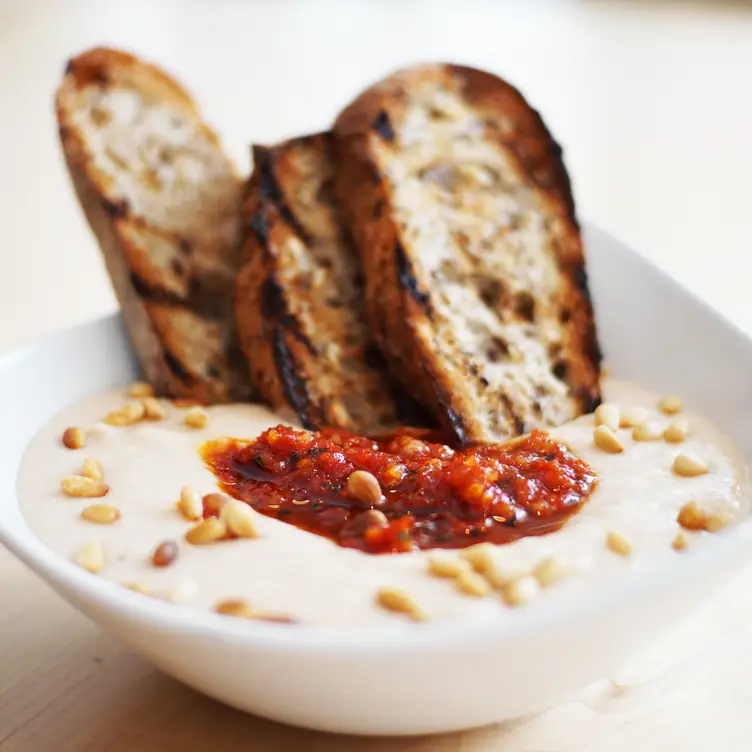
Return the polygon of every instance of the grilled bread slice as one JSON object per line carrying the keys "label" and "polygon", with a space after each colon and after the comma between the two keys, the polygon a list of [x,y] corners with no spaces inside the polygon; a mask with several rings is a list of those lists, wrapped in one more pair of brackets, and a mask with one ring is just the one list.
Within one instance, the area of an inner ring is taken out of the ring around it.
{"label": "grilled bread slice", "polygon": [[88,220],[98,240],[136,352],[145,374],[161,394],[210,402],[247,399],[252,395],[248,372],[235,332],[232,296],[234,285],[242,183],[214,132],[204,122],[189,94],[174,80],[158,68],[121,51],[97,47],[71,60],[57,93],[56,106],[62,144],[70,175]]}
{"label": "grilled bread slice", "polygon": [[243,210],[246,232],[242,255],[250,260],[238,276],[236,295],[237,328],[250,365],[252,376],[264,399],[276,408],[291,407],[306,427],[335,426],[366,433],[392,427],[406,410],[387,373],[384,361],[365,322],[362,303],[363,279],[359,258],[343,229],[333,191],[335,165],[332,134],[323,133],[288,141],[273,147],[254,147],[254,171]]}
{"label": "grilled bread slice", "polygon": [[538,114],[511,85],[488,73],[457,65],[437,64],[402,70],[366,91],[341,113],[335,125],[339,157],[337,188],[341,205],[365,265],[368,314],[380,345],[416,398],[423,401],[460,443],[503,440],[538,427],[553,427],[591,410],[599,403],[600,358],[579,230],[570,185],[558,148]]}

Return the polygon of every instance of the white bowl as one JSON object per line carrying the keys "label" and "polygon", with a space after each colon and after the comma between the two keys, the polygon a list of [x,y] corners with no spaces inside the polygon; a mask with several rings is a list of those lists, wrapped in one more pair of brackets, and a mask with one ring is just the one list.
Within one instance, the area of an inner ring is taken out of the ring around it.
{"label": "white bowl", "polygon": [[[243,623],[146,599],[82,571],[38,542],[22,519],[14,493],[15,474],[23,449],[36,430],[60,408],[94,391],[128,383],[138,374],[120,320],[114,316],[52,337],[0,359],[0,491],[0,541],[50,584],[66,600],[173,677],[232,706],[285,722],[328,731],[368,734],[417,734],[448,731],[486,724],[538,710],[618,667],[627,658],[668,631],[744,562],[749,552],[747,521],[648,575],[625,575],[607,589],[596,589],[562,602],[544,602],[517,611],[503,623],[423,624],[389,636],[374,630],[345,630]],[[748,464],[752,458],[752,392],[752,342],[640,256],[600,230],[588,226],[586,236],[591,284],[608,368],[613,376],[634,380],[661,392],[675,392],[722,428],[738,444]]]}

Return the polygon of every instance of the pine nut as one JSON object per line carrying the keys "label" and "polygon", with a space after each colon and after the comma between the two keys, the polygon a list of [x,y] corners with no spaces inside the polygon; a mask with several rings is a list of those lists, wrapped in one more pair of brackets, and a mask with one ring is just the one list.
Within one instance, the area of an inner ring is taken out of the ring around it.
{"label": "pine nut", "polygon": [[674,460],[672,468],[676,474],[685,477],[696,477],[708,473],[709,469],[709,465],[693,452],[679,453]]}
{"label": "pine nut", "polygon": [[470,563],[474,570],[482,574],[487,570],[492,567],[494,563],[491,554],[492,544],[488,543],[481,543],[473,545],[461,550],[459,554],[463,559]]}
{"label": "pine nut", "polygon": [[678,532],[672,541],[672,548],[677,551],[681,551],[687,549],[689,541],[684,533]]}
{"label": "pine nut", "polygon": [[712,513],[707,516],[706,521],[705,530],[710,533],[714,533],[728,526],[732,522],[732,518],[728,515],[720,513]]}
{"label": "pine nut", "polygon": [[388,587],[379,589],[376,595],[376,601],[378,605],[385,609],[393,612],[405,614],[415,621],[425,621],[427,618],[414,599],[402,590],[395,588]]}
{"label": "pine nut", "polygon": [[218,602],[215,606],[215,611],[220,614],[230,616],[250,619],[254,617],[254,612],[249,602],[241,599],[229,599]]}
{"label": "pine nut", "polygon": [[689,423],[685,420],[678,420],[669,425],[668,427],[664,432],[663,436],[666,442],[671,443],[680,443],[686,440],[689,434]]}
{"label": "pine nut", "polygon": [[165,595],[165,599],[172,603],[179,604],[186,603],[195,599],[199,593],[199,585],[195,580],[188,578],[181,580],[171,589]]}
{"label": "pine nut", "polygon": [[118,508],[114,506],[105,504],[93,504],[83,509],[80,516],[85,520],[97,524],[109,525],[115,523],[120,517],[120,513]]}
{"label": "pine nut", "polygon": [[109,425],[116,426],[128,426],[138,422],[144,417],[145,410],[143,404],[138,401],[132,401],[127,403],[120,408],[109,413],[104,417],[103,421]]}
{"label": "pine nut", "polygon": [[79,475],[74,475],[63,478],[61,482],[61,488],[64,494],[70,497],[89,498],[99,498],[104,496],[108,493],[109,488],[102,480],[98,480]]}
{"label": "pine nut", "polygon": [[455,582],[457,587],[463,594],[475,597],[486,597],[491,591],[491,587],[484,577],[473,571],[464,571],[457,576]]}
{"label": "pine nut", "polygon": [[254,614],[252,618],[256,621],[290,625],[299,623],[298,619],[290,615],[283,614],[259,612],[259,613]]}
{"label": "pine nut", "polygon": [[445,556],[433,556],[428,559],[427,564],[428,572],[434,576],[444,578],[456,578],[461,574],[471,571],[471,566],[469,562],[465,560],[453,557]]}
{"label": "pine nut", "polygon": [[605,425],[598,425],[594,430],[593,438],[595,446],[602,451],[612,454],[617,454],[623,452],[624,446],[611,429]]}
{"label": "pine nut", "polygon": [[495,564],[492,564],[485,568],[482,574],[493,588],[500,591],[509,582],[520,577],[525,573],[518,569],[512,570],[506,569]]}
{"label": "pine nut", "polygon": [[532,573],[542,587],[547,587],[557,582],[566,577],[569,573],[569,568],[564,561],[552,555],[541,560],[534,569]]}
{"label": "pine nut", "polygon": [[157,567],[165,567],[170,565],[175,561],[179,554],[179,550],[177,542],[173,540],[168,540],[159,544],[155,549],[152,555],[152,563]]}
{"label": "pine nut", "polygon": [[663,429],[657,422],[644,422],[634,427],[632,434],[633,440],[642,442],[659,440],[663,435]]}
{"label": "pine nut", "polygon": [[150,596],[153,594],[151,590],[148,586],[141,582],[132,581],[121,582],[121,586],[136,593],[146,596]]}
{"label": "pine nut", "polygon": [[131,398],[142,398],[153,397],[155,393],[153,388],[149,383],[142,381],[136,381],[130,385],[127,391],[127,396]]}
{"label": "pine nut", "polygon": [[214,492],[205,495],[202,500],[203,515],[213,516],[214,517],[219,516],[223,507],[229,499],[228,495],[218,492]]}
{"label": "pine nut", "polygon": [[613,433],[618,429],[620,421],[620,409],[614,404],[603,403],[596,408],[594,415],[595,425],[600,426],[602,425],[608,427]]}
{"label": "pine nut", "polygon": [[164,404],[154,397],[148,397],[141,400],[144,407],[144,417],[148,420],[157,421],[165,419],[167,415],[167,410]]}
{"label": "pine nut", "polygon": [[64,430],[62,437],[62,443],[69,449],[76,450],[85,446],[87,437],[85,431],[78,427],[70,427]]}
{"label": "pine nut", "polygon": [[368,471],[356,470],[348,477],[347,489],[348,493],[357,500],[366,504],[376,504],[381,500],[382,494],[382,489],[376,477]]}
{"label": "pine nut", "polygon": [[621,533],[614,531],[608,531],[606,538],[606,544],[609,550],[621,556],[626,557],[630,555],[633,549],[630,541]]}
{"label": "pine nut", "polygon": [[683,411],[683,404],[681,399],[676,396],[664,396],[658,403],[658,409],[666,415],[673,415]]}
{"label": "pine nut", "polygon": [[643,423],[647,420],[648,414],[647,408],[636,407],[626,410],[621,415],[619,427],[626,428],[633,428]]}
{"label": "pine nut", "polygon": [[84,545],[75,555],[74,560],[79,566],[93,574],[97,574],[104,568],[105,562],[105,556],[103,547],[101,543],[96,541],[92,541]]}
{"label": "pine nut", "polygon": [[104,477],[103,469],[101,464],[98,460],[90,458],[86,458],[83,463],[82,475],[87,478],[98,481],[102,481]]}
{"label": "pine nut", "polygon": [[515,578],[506,583],[502,589],[502,598],[508,606],[516,607],[524,605],[537,599],[540,594],[540,586],[537,579],[529,575],[524,575]]}
{"label": "pine nut", "polygon": [[185,415],[184,421],[186,426],[195,429],[204,429],[208,424],[209,420],[209,416],[206,410],[200,407],[194,407],[189,409]]}
{"label": "pine nut", "polygon": [[194,521],[201,519],[203,515],[204,508],[201,495],[196,490],[189,486],[184,486],[181,490],[180,498],[177,505],[180,512],[187,520]]}
{"label": "pine nut", "polygon": [[255,521],[255,513],[248,504],[235,500],[228,500],[221,509],[220,514],[220,519],[224,522],[231,533],[236,536],[242,538],[254,538],[258,537]]}
{"label": "pine nut", "polygon": [[677,521],[679,525],[688,530],[697,531],[705,529],[706,519],[706,513],[696,501],[690,501],[683,505],[677,516]]}
{"label": "pine nut", "polygon": [[222,540],[227,537],[227,526],[223,521],[216,518],[210,517],[199,522],[185,533],[185,540],[194,545],[204,545],[214,543]]}

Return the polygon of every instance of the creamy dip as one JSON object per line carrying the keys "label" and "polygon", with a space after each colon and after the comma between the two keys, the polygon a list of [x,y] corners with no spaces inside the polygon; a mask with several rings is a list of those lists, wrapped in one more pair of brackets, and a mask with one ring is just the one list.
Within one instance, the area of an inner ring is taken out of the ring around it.
{"label": "creamy dip", "polygon": [[[104,547],[106,562],[100,576],[117,583],[139,583],[155,595],[198,609],[209,609],[221,599],[244,598],[261,611],[289,614],[308,624],[405,628],[409,621],[377,606],[374,595],[382,587],[396,587],[410,594],[430,619],[502,617],[509,612],[496,594],[479,599],[460,593],[451,580],[429,576],[426,562],[433,552],[375,555],[337,546],[334,542],[257,513],[258,538],[230,540],[203,546],[188,545],[183,536],[192,525],[175,510],[181,487],[191,485],[202,495],[217,490],[217,482],[196,451],[208,439],[223,436],[252,438],[282,419],[259,405],[233,405],[208,408],[209,424],[201,430],[184,425],[186,410],[166,402],[168,417],[159,422],[144,421],[124,428],[103,424],[102,416],[124,404],[124,392],[115,390],[88,398],[58,415],[35,436],[23,459],[18,478],[18,495],[23,515],[34,534],[54,551],[69,559],[87,543],[98,540]],[[680,444],[655,441],[634,442],[631,428],[616,432],[625,450],[614,455],[593,446],[594,417],[586,416],[550,432],[594,468],[600,483],[582,509],[557,532],[492,548],[493,560],[504,570],[526,573],[548,555],[560,557],[570,570],[569,576],[544,591],[541,598],[556,598],[609,581],[627,571],[646,570],[682,553],[674,551],[671,543],[681,529],[676,521],[679,510],[689,501],[697,501],[703,509],[737,519],[748,512],[742,490],[742,465],[735,450],[712,426],[699,417],[682,413],[690,426],[690,436]],[[71,498],[61,493],[61,478],[81,472],[84,457],[100,461],[110,492],[102,499]],[[625,383],[613,382],[604,387],[607,400],[625,410],[637,406],[649,408],[649,419],[668,427],[676,418],[659,413],[656,396]],[[118,507],[122,517],[113,525],[96,525],[80,518],[83,508],[99,501]],[[695,477],[680,477],[671,468],[679,452],[693,452],[709,464],[709,473]],[[172,565],[157,569],[150,560],[156,546],[167,539],[179,542],[179,555]],[[88,432],[86,447],[75,451],[64,447],[60,438],[68,426],[79,426]],[[605,545],[608,532],[616,532],[630,541],[631,555],[620,556]],[[685,532],[690,549],[709,533]]]}

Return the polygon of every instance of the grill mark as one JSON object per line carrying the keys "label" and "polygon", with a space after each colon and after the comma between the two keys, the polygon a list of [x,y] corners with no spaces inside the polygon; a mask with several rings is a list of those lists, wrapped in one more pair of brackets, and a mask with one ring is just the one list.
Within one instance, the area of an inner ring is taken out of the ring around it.
{"label": "grill mark", "polygon": [[370,126],[378,133],[380,137],[389,142],[394,141],[395,134],[390,121],[388,113],[384,110],[381,110],[376,116]]}
{"label": "grill mark", "polygon": [[260,193],[262,197],[269,200],[277,209],[282,219],[304,243],[308,244],[312,241],[310,235],[300,223],[285,201],[285,196],[280,186],[274,171],[273,151],[262,147],[254,147],[254,159],[255,169],[258,174],[258,184]]}
{"label": "grill mark", "polygon": [[127,216],[130,210],[129,203],[125,200],[111,201],[104,197],[102,200],[103,207],[105,211],[111,219],[119,219]]}
{"label": "grill mark", "polygon": [[416,278],[411,264],[399,239],[395,245],[395,256],[398,278],[398,282],[401,288],[407,291],[411,296],[424,310],[426,314],[430,317],[432,316],[429,294],[419,289],[418,282]]}
{"label": "grill mark", "polygon": [[163,348],[163,356],[165,363],[170,371],[184,384],[188,386],[194,383],[195,379],[194,375],[189,372],[178,358],[168,348]]}
{"label": "grill mark", "polygon": [[264,283],[261,295],[261,311],[264,318],[274,322],[275,326],[280,326],[292,335],[296,340],[302,344],[315,356],[319,355],[318,349],[302,330],[296,318],[287,309],[283,291],[277,282],[275,275],[271,273]]}
{"label": "grill mark", "polygon": [[513,421],[518,435],[523,435],[526,431],[525,422],[521,419],[515,411],[510,398],[505,393],[499,396],[505,409]]}
{"label": "grill mark", "polygon": [[317,427],[312,419],[311,412],[311,404],[307,389],[303,380],[298,374],[293,356],[285,341],[285,327],[278,323],[275,328],[273,339],[273,354],[276,367],[281,381],[284,394],[288,402],[295,411],[305,428],[314,431]]}

